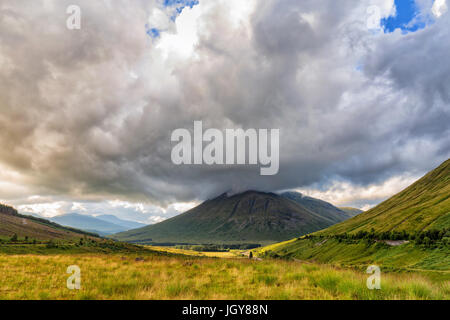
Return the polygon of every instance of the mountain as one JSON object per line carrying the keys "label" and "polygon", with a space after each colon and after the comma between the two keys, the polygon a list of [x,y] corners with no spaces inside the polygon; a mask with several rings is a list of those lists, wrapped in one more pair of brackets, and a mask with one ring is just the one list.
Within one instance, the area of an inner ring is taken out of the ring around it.
{"label": "mountain", "polygon": [[160,223],[142,228],[121,233],[112,236],[113,238],[124,241],[146,243],[182,243],[199,244],[222,243],[268,243],[280,241],[312,232],[325,228],[335,223],[335,219],[314,212],[285,197],[272,193],[249,191],[231,196],[224,194],[214,199],[206,201],[185,213]]}
{"label": "mountain", "polygon": [[373,228],[376,232],[393,231],[401,231],[412,232],[430,230],[441,230],[445,228],[450,228],[450,159],[432,171],[404,190],[375,207],[351,219],[327,229],[323,231],[324,234],[355,233],[359,231],[369,231]]}
{"label": "mountain", "polygon": [[103,220],[90,216],[73,213],[63,215],[59,216],[56,216],[50,219],[52,221],[62,225],[87,231],[97,233],[101,235],[107,235],[128,230],[125,227]]}
{"label": "mountain", "polygon": [[14,208],[0,204],[0,237],[11,237],[16,233],[20,239],[26,236],[30,239],[43,240],[49,240],[53,239],[58,240],[75,240],[81,237],[90,236],[92,237],[96,235],[71,228],[67,228],[50,221],[40,218],[29,216],[19,214]]}
{"label": "mountain", "polygon": [[138,222],[127,220],[121,219],[113,215],[101,215],[94,217],[96,218],[122,227],[126,230],[134,229],[144,227],[147,225]]}
{"label": "mountain", "polygon": [[345,212],[352,217],[353,217],[360,214],[364,212],[363,210],[357,208],[347,207],[339,207],[339,209]]}
{"label": "mountain", "polygon": [[354,216],[347,212],[338,208],[327,202],[321,200],[306,196],[300,193],[296,192],[285,192],[280,195],[297,203],[303,207],[322,216],[323,217],[328,219],[334,223],[336,223],[344,221]]}

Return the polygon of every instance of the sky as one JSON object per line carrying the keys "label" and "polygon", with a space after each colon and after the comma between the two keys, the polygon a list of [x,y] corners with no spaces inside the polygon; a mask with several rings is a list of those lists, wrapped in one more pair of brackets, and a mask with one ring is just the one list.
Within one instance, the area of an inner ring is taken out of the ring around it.
{"label": "sky", "polygon": [[404,33],[416,31],[425,27],[425,22],[421,19],[420,14],[420,9],[414,0],[395,0],[394,3],[396,10],[396,14],[382,19],[381,24],[386,32],[392,32],[397,29],[401,29]]}
{"label": "sky", "polygon": [[[155,223],[171,217],[223,192],[296,190],[342,206],[352,206],[367,209],[398,192],[450,157],[450,20],[447,0],[322,0],[247,0],[188,1],[184,0],[34,0],[0,1],[0,202],[13,205],[23,212],[34,212],[48,217],[71,212],[94,215],[107,214],[146,223]],[[172,131],[178,128],[192,128],[195,120],[201,120],[206,128],[280,128],[280,170],[276,176],[259,176],[259,166],[176,166],[170,161]],[[81,10],[81,29],[69,30],[66,26],[68,5],[78,5]]]}

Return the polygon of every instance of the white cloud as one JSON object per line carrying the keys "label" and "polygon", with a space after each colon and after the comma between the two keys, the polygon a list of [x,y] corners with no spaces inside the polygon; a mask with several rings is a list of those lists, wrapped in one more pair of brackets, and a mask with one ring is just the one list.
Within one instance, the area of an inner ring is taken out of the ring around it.
{"label": "white cloud", "polygon": [[151,13],[151,14],[148,19],[148,28],[151,29],[166,30],[170,28],[172,21],[171,23],[170,15],[167,11],[159,8],[154,8]]}
{"label": "white cloud", "polygon": [[[95,214],[108,213],[139,221],[148,221],[149,217],[166,218],[191,207],[191,203],[232,190],[260,189],[267,191],[328,185],[336,176],[347,183],[333,189],[336,195],[322,191],[317,194],[344,204],[361,198],[358,206],[369,205],[397,189],[382,185],[393,176],[424,173],[448,158],[450,145],[448,79],[449,19],[438,19],[420,32],[407,34],[372,34],[366,26],[367,7],[379,5],[382,17],[395,14],[394,0],[337,1],[333,0],[202,1],[192,9],[186,7],[174,23],[157,1],[98,1],[74,0],[82,9],[82,29],[73,33],[65,27],[65,1],[1,1],[0,20],[0,92],[0,149],[0,197],[6,202],[50,214],[64,213],[74,208]],[[194,120],[203,120],[206,126],[218,128],[282,128],[280,174],[269,179],[263,178],[251,167],[175,167],[170,160],[170,134],[174,128],[191,128]],[[168,29],[154,42],[145,32],[148,27]],[[443,3],[435,2],[435,12],[442,13]],[[365,193],[375,182],[378,188]]]}
{"label": "white cloud", "polygon": [[448,9],[446,0],[435,0],[432,7],[432,12],[435,16],[439,18],[440,17],[445,13],[446,13]]}
{"label": "white cloud", "polygon": [[401,191],[419,179],[419,177],[406,175],[407,176],[394,176],[379,184],[371,184],[367,186],[357,186],[347,182],[333,181],[329,187],[324,190],[303,188],[297,189],[297,191],[305,195],[324,200],[338,206],[355,206],[360,208],[363,210],[367,210],[397,193]]}
{"label": "white cloud", "polygon": [[179,203],[175,203],[170,206],[175,210],[179,212],[185,212],[195,207],[195,206],[199,205],[199,203],[195,201],[191,202]]}
{"label": "white cloud", "polygon": [[364,211],[367,211],[376,206],[372,204],[367,204],[360,207],[360,209]]}
{"label": "white cloud", "polygon": [[376,0],[372,3],[375,5],[377,5],[380,7],[381,11],[381,16],[384,18],[391,16],[396,16],[396,9],[395,0]]}
{"label": "white cloud", "polygon": [[60,215],[66,213],[69,206],[67,202],[53,202],[51,203],[43,203],[31,204],[21,205],[17,207],[17,210],[22,213],[35,213],[48,218]]}
{"label": "white cloud", "polygon": [[167,219],[167,218],[159,216],[155,216],[157,215],[153,216],[152,216],[147,219],[146,224],[155,224],[163,221]]}
{"label": "white cloud", "polygon": [[71,209],[69,210],[76,212],[86,212],[87,210],[83,204],[78,202],[74,202],[72,205]]}
{"label": "white cloud", "polygon": [[160,39],[157,39],[155,48],[161,50],[163,56],[166,60],[170,55],[172,58],[187,59],[194,53],[194,48],[198,41],[198,35],[197,31],[198,25],[198,20],[201,13],[201,6],[195,6],[192,8],[185,8],[177,18],[175,22],[176,27],[174,32],[163,32]]}

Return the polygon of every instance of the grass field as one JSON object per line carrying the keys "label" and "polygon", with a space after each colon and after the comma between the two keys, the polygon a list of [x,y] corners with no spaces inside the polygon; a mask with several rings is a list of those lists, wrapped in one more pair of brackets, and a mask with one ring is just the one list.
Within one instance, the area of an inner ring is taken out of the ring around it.
{"label": "grass field", "polygon": [[[381,290],[369,290],[366,286],[366,280],[369,275],[362,271],[346,269],[324,265],[269,259],[261,261],[247,259],[227,258],[191,257],[183,255],[176,256],[149,252],[145,253],[112,253],[107,254],[91,253],[73,253],[69,254],[53,253],[46,255],[27,254],[23,255],[0,254],[0,299],[450,299],[450,286],[448,281],[411,273],[381,273]],[[67,290],[66,282],[69,275],[66,271],[69,265],[78,265],[81,270],[81,290]]]}
{"label": "grass field", "polygon": [[200,252],[192,250],[180,249],[173,247],[150,246],[146,246],[148,249],[153,250],[158,252],[162,252],[174,254],[190,256],[195,257],[205,257],[228,258],[243,258],[245,250],[232,250],[224,252]]}

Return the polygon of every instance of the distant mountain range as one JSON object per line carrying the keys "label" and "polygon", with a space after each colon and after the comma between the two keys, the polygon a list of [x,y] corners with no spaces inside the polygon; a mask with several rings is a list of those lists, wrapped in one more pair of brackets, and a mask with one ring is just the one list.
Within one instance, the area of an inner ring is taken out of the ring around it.
{"label": "distant mountain range", "polygon": [[133,221],[121,219],[113,215],[97,215],[99,216],[95,216],[95,218],[114,224],[126,229],[127,230],[143,227],[147,225],[145,224]]}
{"label": "distant mountain range", "polygon": [[125,220],[120,219],[112,215],[100,215],[95,217],[91,216],[74,213],[62,215],[50,218],[50,220],[59,224],[91,232],[96,233],[103,236],[145,226],[146,225],[137,222]]}
{"label": "distant mountain range", "polygon": [[111,237],[119,240],[140,243],[179,243],[200,244],[223,243],[252,243],[261,244],[281,241],[323,229],[334,224],[349,219],[351,215],[326,202],[291,192],[280,195],[253,191],[248,191],[243,193],[231,196],[224,194],[214,199],[206,201],[183,214],[157,224],[116,234]]}

